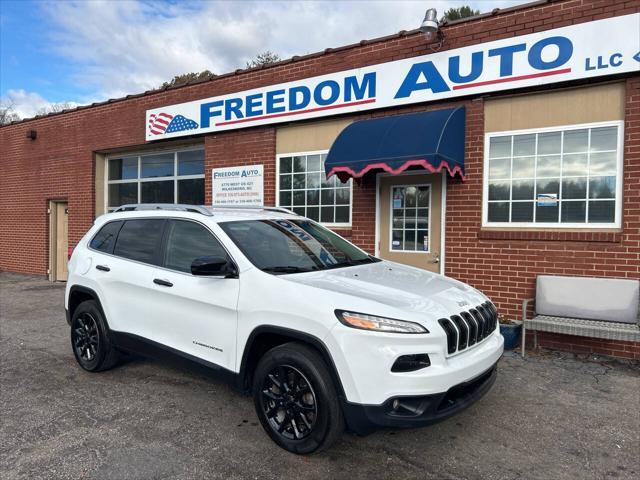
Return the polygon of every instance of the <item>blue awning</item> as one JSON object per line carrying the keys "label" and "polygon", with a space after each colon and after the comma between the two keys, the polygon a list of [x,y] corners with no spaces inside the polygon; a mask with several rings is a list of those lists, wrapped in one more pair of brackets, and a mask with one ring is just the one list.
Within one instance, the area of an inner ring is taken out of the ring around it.
{"label": "blue awning", "polygon": [[464,180],[465,107],[456,108],[385,117],[354,122],[345,128],[333,143],[325,161],[325,171],[328,178],[335,174],[344,182],[352,177],[357,178],[372,170],[383,170],[395,175],[411,167],[423,168],[433,173],[446,169],[451,176],[459,174]]}

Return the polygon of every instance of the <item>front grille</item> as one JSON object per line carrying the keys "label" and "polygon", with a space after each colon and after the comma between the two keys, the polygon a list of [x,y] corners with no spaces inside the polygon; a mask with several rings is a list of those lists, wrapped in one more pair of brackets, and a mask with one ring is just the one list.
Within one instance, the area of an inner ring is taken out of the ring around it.
{"label": "front grille", "polygon": [[487,337],[497,328],[498,316],[495,306],[489,301],[488,301],[476,307],[456,315],[438,320],[446,334],[447,338],[447,350],[448,354],[452,354],[462,351],[479,343]]}

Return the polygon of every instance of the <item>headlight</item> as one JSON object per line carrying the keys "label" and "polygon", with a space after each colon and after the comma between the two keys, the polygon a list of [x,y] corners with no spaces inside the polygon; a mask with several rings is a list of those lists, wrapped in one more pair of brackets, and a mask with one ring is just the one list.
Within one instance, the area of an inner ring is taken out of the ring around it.
{"label": "headlight", "polygon": [[408,321],[392,319],[388,318],[365,314],[339,310],[336,310],[336,315],[340,322],[347,326],[359,329],[383,332],[399,333],[416,334],[429,333],[428,330],[418,323]]}

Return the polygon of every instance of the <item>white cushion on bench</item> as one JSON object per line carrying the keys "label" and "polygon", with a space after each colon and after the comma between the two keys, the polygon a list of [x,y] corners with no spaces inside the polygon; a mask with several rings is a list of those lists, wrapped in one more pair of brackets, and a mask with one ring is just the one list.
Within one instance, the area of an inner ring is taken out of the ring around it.
{"label": "white cushion on bench", "polygon": [[571,277],[542,275],[537,277],[535,313],[542,315],[558,317],[567,317],[624,323],[634,324],[638,323],[638,311],[640,299],[640,282],[636,280],[583,277]]}

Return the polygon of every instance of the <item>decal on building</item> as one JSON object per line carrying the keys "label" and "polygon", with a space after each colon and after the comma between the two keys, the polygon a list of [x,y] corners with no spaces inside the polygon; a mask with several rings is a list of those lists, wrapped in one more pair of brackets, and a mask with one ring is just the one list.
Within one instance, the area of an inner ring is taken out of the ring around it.
{"label": "decal on building", "polygon": [[252,165],[246,166],[218,168],[212,170],[212,206],[236,205],[253,206],[262,206],[264,203],[264,182],[263,165]]}

